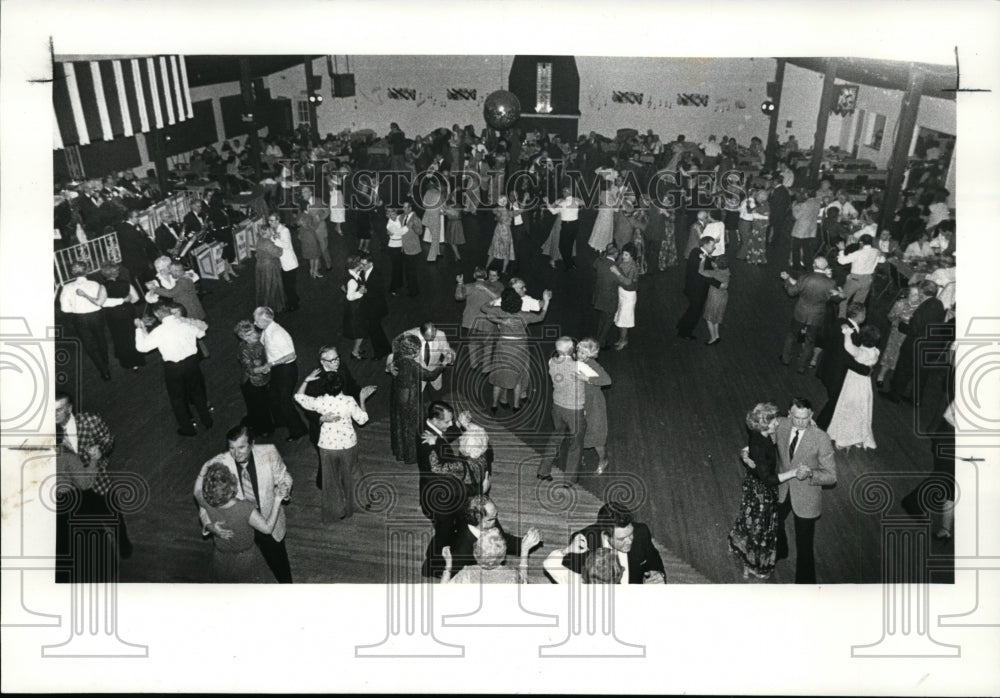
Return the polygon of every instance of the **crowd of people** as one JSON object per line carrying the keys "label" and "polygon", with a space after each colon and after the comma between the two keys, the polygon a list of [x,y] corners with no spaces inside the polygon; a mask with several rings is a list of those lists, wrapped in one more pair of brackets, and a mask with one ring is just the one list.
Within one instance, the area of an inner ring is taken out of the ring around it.
{"label": "crowd of people", "polygon": [[[743,149],[729,136],[694,145],[682,136],[665,145],[652,133],[606,140],[594,133],[566,144],[557,135],[451,128],[410,139],[393,123],[385,139],[363,148],[349,138],[267,140],[263,156],[276,177],[262,181],[271,207],[255,243],[255,309],[235,325],[246,418],[227,433],[227,451],[205,463],[194,487],[205,535],[214,539],[215,580],[292,582],[282,507],[293,485],[277,446],[256,442],[282,432],[289,443],[307,435],[316,449],[322,523],[330,526],[372,506],[357,486],[362,474],[354,425],[365,425],[375,385],[359,386],[332,340],[319,349],[318,367],[301,377],[295,339],[275,318],[299,309],[299,261],[308,259],[310,280],[331,272],[330,242],[353,230],[357,246],[347,258],[343,318],[336,336],[350,341],[350,358],[383,360],[389,377],[390,451],[400,463],[417,465],[421,510],[432,524],[423,573],[446,581],[524,581],[528,556],[539,542],[537,529],[519,538],[503,532],[490,491],[510,485],[495,481],[489,431],[444,400],[441,375],[459,362],[484,375],[490,388],[489,412],[516,411],[548,391],[532,377],[542,373],[531,327],[545,321],[554,292],[532,298],[518,272],[532,256],[546,255],[553,267],[573,274],[585,244],[594,250],[591,331],[581,338],[559,337],[545,367],[550,378],[552,437],[536,478],[548,483],[558,467],[571,487],[579,480],[585,449],[596,449],[599,475],[610,466],[605,391],[614,380],[598,361],[601,351],[626,351],[635,332],[641,277],[682,264],[687,308],[675,324],[678,337],[691,341],[704,320],[708,347],[722,342],[733,264],[773,265],[776,243],[788,245],[788,269],[779,275],[795,310],[778,360],[802,373],[813,367],[829,398],[815,416],[810,401],[796,397],[784,418],[773,404],[759,403],[745,418],[751,440],[740,456],[747,469],[741,511],[728,542],[748,575],[767,577],[788,550],[783,521],[794,512],[798,583],[816,582],[812,541],[824,489],[836,483],[835,448],[875,448],[873,375],[891,402],[906,399],[928,328],[954,316],[954,219],[939,209],[947,197],[938,179],[920,180],[887,230],[878,231],[880,193],[853,199],[824,179],[818,188],[795,187],[796,174],[785,164],[765,174],[759,138]],[[74,206],[86,227],[113,225],[122,259],[95,270],[80,262],[59,294],[60,309],[103,379],[111,380],[105,326],[121,366],[136,372],[154,350],[161,354],[166,392],[181,437],[194,437],[215,422],[201,369],[209,320],[199,297],[200,282],[181,253],[187,237],[207,229],[225,246],[224,281],[241,272],[232,251],[233,213],[222,189],[196,205],[180,225],[166,220],[152,237],[137,227],[135,207],[122,209],[116,224],[83,192]],[[651,583],[667,581],[648,528],[614,501],[605,503],[596,522],[549,555],[544,567],[552,581]],[[452,321],[446,312],[427,308],[422,324],[389,339],[382,324],[398,294],[420,295],[417,270],[421,262],[442,270],[441,258],[461,259],[468,236],[493,235],[470,283],[457,275],[454,297],[462,305],[458,350],[434,323]],[[886,342],[867,318],[879,274],[902,287],[886,318],[892,327]],[[908,287],[888,260],[938,259],[940,267]],[[353,177],[352,172],[378,163],[379,142],[385,144],[385,169],[402,173],[405,186]],[[248,150],[228,145],[219,157],[234,178]],[[667,206],[650,184],[666,173],[675,184]],[[291,187],[292,158],[313,172]],[[524,244],[529,230],[548,235],[540,250]],[[580,231],[582,209],[597,209],[592,229]],[[712,172],[713,187],[699,190],[698,172]],[[494,218],[492,229],[480,230],[484,209]],[[922,382],[917,375],[910,399],[919,403]],[[677,234],[687,234],[687,249],[678,250]],[[937,535],[951,536],[946,520]]]}

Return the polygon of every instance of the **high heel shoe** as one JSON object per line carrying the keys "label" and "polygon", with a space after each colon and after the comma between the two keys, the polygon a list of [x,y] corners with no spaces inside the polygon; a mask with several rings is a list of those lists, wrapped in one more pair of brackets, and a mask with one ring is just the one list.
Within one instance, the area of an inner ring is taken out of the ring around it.
{"label": "high heel shoe", "polygon": [[360,354],[353,352],[351,352],[351,357],[358,361],[362,361],[364,357]]}
{"label": "high heel shoe", "polygon": [[605,460],[599,461],[595,474],[600,475],[604,474],[609,463],[608,459],[603,459]]}
{"label": "high heel shoe", "polygon": [[624,342],[618,341],[620,342],[615,343],[614,348],[616,351],[620,351],[625,349],[628,345],[628,341]]}
{"label": "high heel shoe", "polygon": [[492,415],[496,415],[498,411],[498,407],[496,405],[492,405],[490,409]]}

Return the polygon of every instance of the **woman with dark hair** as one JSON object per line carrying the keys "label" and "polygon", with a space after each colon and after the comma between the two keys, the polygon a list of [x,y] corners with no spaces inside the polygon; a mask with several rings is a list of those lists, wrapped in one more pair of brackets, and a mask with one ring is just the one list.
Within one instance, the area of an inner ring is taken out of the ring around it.
{"label": "woman with dark hair", "polygon": [[[865,449],[875,449],[876,445],[872,431],[873,397],[872,376],[863,376],[852,370],[848,370],[830,423],[826,431],[831,440],[835,442],[838,450],[858,445]],[[844,349],[860,364],[871,367],[877,364],[880,352],[877,348],[881,335],[876,327],[868,325],[861,328],[859,336],[861,346],[855,346],[851,337],[853,329],[849,324],[845,324],[843,331]]]}
{"label": "woman with dark hair", "polygon": [[528,343],[528,325],[540,322],[545,318],[552,295],[550,290],[544,290],[541,310],[537,313],[521,311],[522,298],[514,288],[508,287],[502,292],[500,306],[494,306],[491,301],[483,305],[481,311],[487,320],[498,326],[498,335],[493,354],[491,368],[488,379],[493,388],[491,412],[496,415],[500,396],[506,390],[513,390],[513,410],[518,412],[524,390],[527,386],[530,376],[530,353]]}
{"label": "woman with dark hair", "polygon": [[[258,531],[266,535],[271,535],[282,506],[272,506],[269,518],[265,518],[256,507],[252,499],[236,499],[237,485],[236,475],[224,464],[219,462],[209,465],[202,482],[202,494],[206,511],[212,522],[231,532],[229,537],[213,536],[214,546],[212,565],[213,581],[223,583],[266,583],[275,581],[259,549],[255,543],[254,532]],[[276,495],[279,501],[287,496],[288,488],[282,484]]]}
{"label": "woman with dark hair", "polygon": [[256,305],[269,307],[275,312],[281,312],[285,307],[285,298],[280,260],[282,249],[273,241],[278,235],[277,231],[270,228],[262,228],[256,243],[256,267],[255,271],[256,293]]}
{"label": "woman with dark hair", "polygon": [[746,424],[750,442],[741,452],[741,459],[746,467],[746,473],[743,481],[740,513],[728,535],[729,549],[742,563],[744,580],[752,574],[758,578],[766,578],[773,572],[776,560],[776,553],[778,525],[777,512],[777,489],[779,484],[795,476],[796,471],[792,470],[779,474],[777,470],[778,452],[774,437],[778,423],[778,408],[770,403],[758,403],[746,416]]}
{"label": "woman with dark hair", "polygon": [[210,238],[223,244],[224,267],[221,276],[227,282],[238,276],[233,269],[235,258],[235,248],[233,239],[232,224],[230,217],[226,209],[222,193],[216,190],[209,196],[207,215],[211,225],[211,233]]}
{"label": "woman with dark hair", "polygon": [[406,463],[415,463],[417,459],[417,448],[418,438],[423,428],[424,407],[422,403],[423,382],[435,380],[446,367],[446,362],[431,370],[426,369],[419,363],[421,342],[416,336],[409,334],[401,334],[393,342],[393,362],[391,366],[392,381],[390,399],[390,431],[392,451],[397,460]]}
{"label": "woman with dark hair", "polygon": [[624,350],[628,344],[628,330],[635,326],[635,310],[639,270],[635,260],[637,253],[635,246],[631,243],[626,243],[621,249],[618,262],[610,269],[618,279],[618,305],[614,320],[615,326],[619,328],[620,337],[613,347],[617,350]]}
{"label": "woman with dark hair", "polygon": [[[358,460],[356,435],[352,422],[363,425],[369,420],[365,405],[367,399],[375,390],[375,386],[366,386],[360,390],[359,401],[343,393],[342,377],[336,372],[325,372],[322,367],[311,372],[300,385],[294,397],[296,401],[302,408],[335,418],[322,421],[317,444],[322,474],[322,520],[324,524],[330,524],[352,516],[355,508],[354,484],[361,476]],[[314,381],[321,383],[315,396],[306,395],[307,384]]]}

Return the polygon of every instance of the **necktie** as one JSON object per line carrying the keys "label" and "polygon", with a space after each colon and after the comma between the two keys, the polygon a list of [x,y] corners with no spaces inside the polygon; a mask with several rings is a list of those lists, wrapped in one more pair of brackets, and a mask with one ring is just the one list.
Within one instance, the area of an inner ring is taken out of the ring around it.
{"label": "necktie", "polygon": [[56,426],[56,445],[59,446],[64,443],[65,435],[65,428],[61,425],[57,423]]}
{"label": "necktie", "polygon": [[425,365],[429,365],[430,361],[430,348],[429,343],[425,342],[423,350],[423,360]]}
{"label": "necktie", "polygon": [[789,449],[789,460],[793,459],[798,442],[800,433],[797,429],[793,431],[793,437],[790,444]]}
{"label": "necktie", "polygon": [[255,501],[252,482],[247,469],[249,463],[239,463],[240,471],[240,482],[244,497],[244,500]]}

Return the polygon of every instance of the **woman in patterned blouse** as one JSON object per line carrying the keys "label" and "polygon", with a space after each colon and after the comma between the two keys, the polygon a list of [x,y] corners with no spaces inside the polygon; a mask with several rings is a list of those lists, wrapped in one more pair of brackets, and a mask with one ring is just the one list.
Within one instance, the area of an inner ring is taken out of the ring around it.
{"label": "woman in patterned blouse", "polygon": [[248,412],[242,422],[252,428],[255,434],[266,437],[272,433],[275,427],[268,397],[269,369],[265,351],[258,332],[250,320],[242,320],[233,328],[236,335],[241,341],[236,354],[243,368],[241,384],[241,389]]}
{"label": "woman in patterned blouse", "polygon": [[[326,525],[351,516],[356,507],[354,493],[355,481],[361,477],[357,453],[357,439],[352,421],[362,426],[369,420],[365,407],[366,400],[375,390],[375,386],[366,386],[360,390],[360,405],[353,397],[343,394],[340,375],[336,373],[324,373],[322,369],[316,369],[309,374],[299,387],[294,399],[305,409],[318,412],[323,416],[318,443],[323,486],[322,495],[322,520]],[[307,383],[318,380],[325,382],[320,396],[314,397],[305,394]]]}

